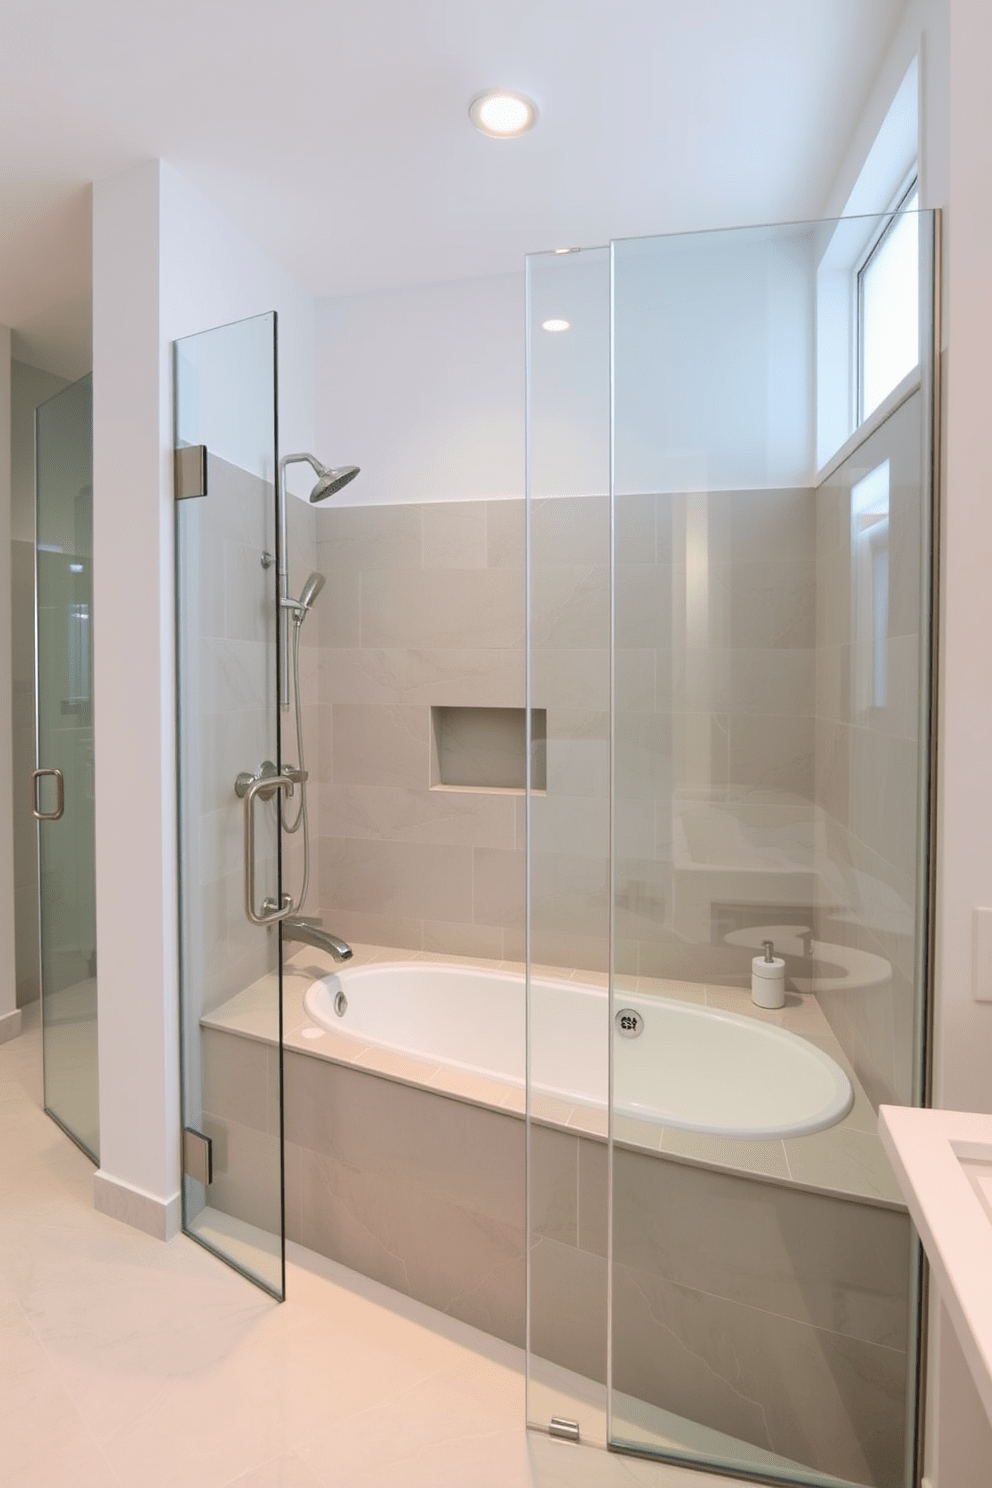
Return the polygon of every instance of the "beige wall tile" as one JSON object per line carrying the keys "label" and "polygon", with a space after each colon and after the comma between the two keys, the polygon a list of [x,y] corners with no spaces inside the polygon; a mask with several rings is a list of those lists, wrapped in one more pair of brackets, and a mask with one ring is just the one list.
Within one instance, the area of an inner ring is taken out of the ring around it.
{"label": "beige wall tile", "polygon": [[203,1108],[218,1117],[235,1121],[260,1131],[269,1131],[269,1091],[268,1046],[263,1043],[210,1029],[202,1029],[200,1034]]}
{"label": "beige wall tile", "polygon": [[688,1419],[802,1463],[815,1471],[881,1487],[900,1481],[903,1468],[907,1358],[900,1350],[871,1344],[678,1285],[658,1275],[617,1264],[614,1273],[614,1387]]}
{"label": "beige wall tile", "polygon": [[472,851],[470,847],[386,841],[324,838],[321,843],[321,882],[325,903],[335,906],[336,911],[354,910],[399,918],[472,920]]}
{"label": "beige wall tile", "polygon": [[504,956],[504,928],[500,925],[480,925],[449,921],[423,920],[422,925],[422,949],[429,953],[502,960]]}
{"label": "beige wall tile", "polygon": [[427,703],[435,705],[520,707],[525,702],[525,677],[523,649],[482,649],[469,651],[453,647],[437,647],[428,649],[356,647],[322,652],[320,667],[320,685],[322,702],[381,704],[398,703]]}
{"label": "beige wall tile", "polygon": [[316,530],[318,569],[329,574],[420,568],[422,561],[422,507],[414,504],[389,506],[366,505],[320,508],[316,515]]}
{"label": "beige wall tile", "polygon": [[487,566],[486,502],[442,502],[424,505],[422,509],[423,533],[423,565],[425,569],[482,568]]}
{"label": "beige wall tile", "polygon": [[537,498],[531,504],[531,537],[533,561],[537,569],[560,567],[568,568],[607,564],[609,560],[610,528],[609,499],[605,496]]}
{"label": "beige wall tile", "polygon": [[315,1151],[302,1152],[302,1242],[312,1249],[442,1311],[520,1346],[524,1337],[524,1232],[445,1199],[432,1188],[402,1175],[386,1179],[366,1169],[357,1169]]}
{"label": "beige wall tile", "polygon": [[214,1180],[208,1192],[212,1204],[222,1212],[277,1235],[281,1228],[281,1149],[278,1137],[226,1118],[221,1118],[205,1110],[203,1114],[203,1130],[213,1143]]}
{"label": "beige wall tile", "polygon": [[519,499],[492,500],[485,503],[486,521],[487,567],[501,567],[523,570],[525,545],[525,502]]}
{"label": "beige wall tile", "polygon": [[579,1138],[578,1165],[578,1229],[577,1242],[580,1248],[605,1258],[607,1253],[608,1229],[607,1149],[606,1144]]}
{"label": "beige wall tile", "polygon": [[323,925],[350,943],[376,945],[419,952],[424,948],[424,923],[420,918],[398,915],[372,913],[344,908],[333,898],[333,890],[325,890],[320,901],[320,913]]}
{"label": "beige wall tile", "polygon": [[322,785],[319,791],[322,835],[328,836],[461,844],[513,849],[515,842],[517,800],[510,795],[426,790],[384,785]]}
{"label": "beige wall tile", "polygon": [[555,1240],[564,1245],[576,1246],[578,1236],[577,1215],[579,1159],[579,1139],[555,1129],[534,1124],[530,1128],[529,1172],[531,1229],[533,1234]]}
{"label": "beige wall tile", "polygon": [[524,600],[523,573],[508,569],[464,570],[366,571],[362,574],[361,643],[364,647],[467,648],[520,648],[524,638]]}
{"label": "beige wall tile", "polygon": [[[668,1281],[889,1348],[906,1349],[912,1235],[905,1213],[655,1158],[620,1148],[614,1158],[614,1255],[618,1263],[642,1272],[656,1272]],[[801,1150],[810,1138],[795,1138],[786,1144]]]}
{"label": "beige wall tile", "polygon": [[537,1357],[563,1366],[587,1379],[603,1382],[606,1376],[606,1302],[607,1280],[605,1260],[588,1252],[543,1236],[531,1244],[531,1348]]}
{"label": "beige wall tile", "polygon": [[425,707],[404,705],[381,707],[364,704],[334,703],[332,711],[333,784],[338,785],[396,786],[427,788],[430,782],[430,713]]}
{"label": "beige wall tile", "polygon": [[472,893],[472,920],[478,924],[520,928],[524,922],[524,875],[525,867],[523,854],[515,850],[505,850],[480,847],[473,850],[472,861],[473,884]]}
{"label": "beige wall tile", "polygon": [[540,567],[535,565],[532,574],[531,624],[534,648],[555,650],[600,648],[608,644],[610,617],[609,567]]}

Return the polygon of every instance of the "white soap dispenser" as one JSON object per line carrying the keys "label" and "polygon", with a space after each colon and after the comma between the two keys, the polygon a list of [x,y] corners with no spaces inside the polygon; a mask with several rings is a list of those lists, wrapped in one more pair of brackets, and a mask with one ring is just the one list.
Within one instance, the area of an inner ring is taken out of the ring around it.
{"label": "white soap dispenser", "polygon": [[751,992],[753,1004],[764,1009],[777,1009],[785,1006],[785,958],[775,956],[773,942],[765,939],[762,943],[765,955],[754,957],[752,961]]}

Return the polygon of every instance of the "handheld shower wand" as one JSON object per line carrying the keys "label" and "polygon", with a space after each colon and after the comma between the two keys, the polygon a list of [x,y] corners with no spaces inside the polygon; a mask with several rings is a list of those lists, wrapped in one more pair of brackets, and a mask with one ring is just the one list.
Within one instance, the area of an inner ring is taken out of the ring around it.
{"label": "handheld shower wand", "polygon": [[288,465],[302,462],[310,464],[317,478],[309,497],[310,503],[318,503],[337,493],[360,473],[358,466],[348,466],[331,469],[325,466],[311,454],[305,452],[283,455],[278,461],[278,547],[279,559],[277,589],[280,617],[279,621],[281,666],[280,705],[285,711],[289,706],[289,630],[282,618],[282,608],[292,609],[297,605],[289,593],[286,472]]}

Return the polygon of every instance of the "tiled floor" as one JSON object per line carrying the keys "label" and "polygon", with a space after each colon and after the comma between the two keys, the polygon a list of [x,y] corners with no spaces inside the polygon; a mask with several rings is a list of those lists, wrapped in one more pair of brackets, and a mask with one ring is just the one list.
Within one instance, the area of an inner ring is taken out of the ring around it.
{"label": "tiled floor", "polygon": [[0,1481],[8,1488],[325,1488],[420,1488],[700,1488],[700,1475],[553,1441],[523,1430],[524,1396],[520,1352],[296,1248],[292,1252],[286,1304],[275,1304],[183,1236],[165,1246],[98,1213],[92,1207],[92,1166],[41,1111],[39,1032],[31,1026],[22,1037],[0,1047]]}

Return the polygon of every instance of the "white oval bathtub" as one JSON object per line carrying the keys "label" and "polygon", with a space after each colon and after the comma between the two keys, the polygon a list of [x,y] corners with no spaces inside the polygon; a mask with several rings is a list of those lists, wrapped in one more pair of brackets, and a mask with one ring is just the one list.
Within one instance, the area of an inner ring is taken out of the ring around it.
{"label": "white oval bathtub", "polygon": [[[783,1137],[820,1131],[844,1118],[854,1097],[847,1075],[828,1054],[802,1038],[769,1023],[681,1001],[627,993],[615,993],[615,1008],[634,1008],[645,1021],[639,1038],[614,1040],[614,1108],[618,1113],[698,1133],[753,1138]],[[510,973],[449,964],[396,962],[355,967],[313,981],[304,997],[305,1012],[319,1026],[362,1043],[411,1055],[520,1086],[524,1085],[524,978]],[[573,1103],[605,1107],[607,1100],[608,998],[606,990],[577,982],[532,978],[531,1089]],[[335,1013],[334,998],[343,989],[348,1001],[343,1017]]]}

